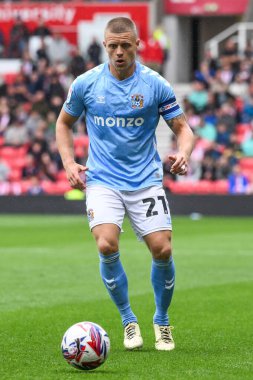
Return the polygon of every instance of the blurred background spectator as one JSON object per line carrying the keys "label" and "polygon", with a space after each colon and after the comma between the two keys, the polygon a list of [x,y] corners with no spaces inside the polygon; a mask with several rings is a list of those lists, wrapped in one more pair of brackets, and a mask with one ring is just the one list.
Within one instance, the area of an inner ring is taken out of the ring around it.
{"label": "blurred background spectator", "polygon": [[229,182],[229,193],[232,194],[247,194],[248,192],[249,186],[249,182],[247,177],[242,173],[239,165],[235,165],[232,170],[232,172],[229,176],[228,178]]}

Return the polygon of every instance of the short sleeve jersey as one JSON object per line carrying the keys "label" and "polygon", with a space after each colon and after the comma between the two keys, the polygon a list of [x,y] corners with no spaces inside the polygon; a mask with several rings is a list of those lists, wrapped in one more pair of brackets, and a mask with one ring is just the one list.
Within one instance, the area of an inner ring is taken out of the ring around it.
{"label": "short sleeve jersey", "polygon": [[127,79],[119,81],[110,73],[108,62],[100,65],[76,78],[70,87],[67,99],[64,104],[64,111],[75,117],[79,117],[83,112],[85,113],[87,129],[89,138],[89,154],[87,165],[89,169],[86,173],[88,185],[97,184],[118,190],[133,191],[155,185],[161,185],[163,176],[161,160],[157,151],[155,132],[161,114],[166,121],[183,113],[178,104],[173,90],[170,84],[156,72],[137,62],[134,74]]}

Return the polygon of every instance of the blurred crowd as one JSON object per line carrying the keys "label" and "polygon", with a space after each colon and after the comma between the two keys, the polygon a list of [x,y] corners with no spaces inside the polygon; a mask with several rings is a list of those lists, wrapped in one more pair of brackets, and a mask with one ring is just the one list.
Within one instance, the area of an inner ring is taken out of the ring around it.
{"label": "blurred crowd", "polygon": [[[253,63],[253,48],[250,40],[244,52],[238,52],[235,40],[231,38],[226,41],[218,59],[212,59],[210,52],[206,52],[206,56],[200,64],[199,68],[194,74],[191,91],[184,97],[183,106],[187,119],[196,136],[196,144],[191,160],[187,181],[211,181],[228,180],[228,191],[232,193],[246,193],[253,192]],[[169,173],[170,163],[165,160],[164,167],[166,177],[174,181],[180,181]],[[172,140],[172,151],[176,142]]]}
{"label": "blurred crowd", "polygon": [[[45,192],[64,192],[68,187],[55,141],[55,126],[57,117],[64,101],[69,87],[75,77],[101,63],[102,45],[94,38],[90,43],[85,54],[81,54],[77,47],[72,45],[61,35],[52,31],[41,19],[33,31],[28,30],[24,22],[18,16],[10,32],[10,39],[7,45],[0,33],[0,56],[7,58],[21,58],[20,72],[14,75],[10,73],[0,78],[0,195],[13,193],[18,194],[22,193],[39,194]],[[240,165],[242,157],[253,157],[253,50],[250,43],[243,54],[239,54],[234,40],[228,40],[219,58],[215,61],[208,52],[199,69],[195,72],[191,92],[186,95],[182,104],[188,121],[196,136],[196,146],[191,159],[189,174],[186,180],[192,181],[207,180],[205,181],[229,180],[229,192],[251,192],[253,178]],[[140,55],[141,61],[162,74],[164,65],[169,58],[169,40],[161,28],[157,27],[152,36],[141,46]],[[81,118],[74,126],[74,145],[77,162],[86,163],[88,151],[88,138],[86,134],[85,121]],[[169,173],[170,162],[164,161],[165,184],[169,185],[180,180]],[[48,183],[55,184],[61,183],[61,187],[49,187]],[[176,149],[175,142],[172,138],[171,150]]]}

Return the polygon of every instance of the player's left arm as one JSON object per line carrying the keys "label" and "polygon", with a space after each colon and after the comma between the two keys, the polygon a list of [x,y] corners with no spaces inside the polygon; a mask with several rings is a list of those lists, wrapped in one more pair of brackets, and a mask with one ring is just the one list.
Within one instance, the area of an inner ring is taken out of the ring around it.
{"label": "player's left arm", "polygon": [[189,159],[191,154],[194,147],[194,142],[195,140],[194,135],[186,120],[185,116],[183,113],[179,115],[166,121],[166,122],[176,136],[177,140],[178,153],[168,156],[172,164],[171,167],[171,173],[176,174],[183,175],[187,174],[188,166]]}

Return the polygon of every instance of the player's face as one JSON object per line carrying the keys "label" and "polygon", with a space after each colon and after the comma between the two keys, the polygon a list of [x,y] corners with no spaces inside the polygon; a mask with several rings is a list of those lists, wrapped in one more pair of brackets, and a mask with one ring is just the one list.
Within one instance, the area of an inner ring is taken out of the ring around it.
{"label": "player's face", "polygon": [[132,75],[134,71],[135,67],[135,61],[136,57],[137,49],[139,45],[140,41],[133,32],[126,32],[117,34],[107,31],[105,35],[105,40],[103,43],[105,47],[108,54],[109,60],[110,70],[113,75],[117,78],[121,80],[126,78]]}

